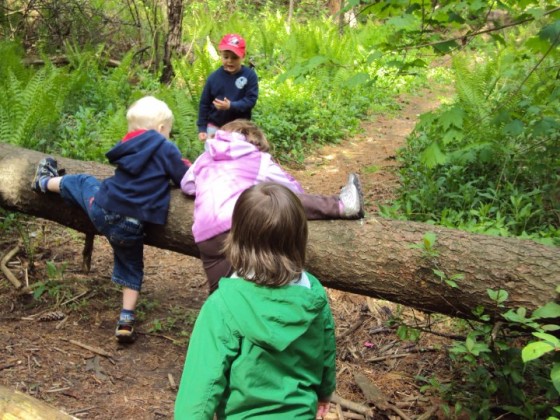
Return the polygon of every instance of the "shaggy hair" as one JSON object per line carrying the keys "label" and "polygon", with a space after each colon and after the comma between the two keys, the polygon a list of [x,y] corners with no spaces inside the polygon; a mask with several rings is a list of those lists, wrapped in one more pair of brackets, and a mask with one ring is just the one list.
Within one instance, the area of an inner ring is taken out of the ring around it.
{"label": "shaggy hair", "polygon": [[128,130],[129,132],[141,129],[151,130],[149,129],[158,130],[163,126],[169,128],[172,126],[173,120],[173,114],[172,112],[166,103],[152,96],[147,96],[138,100],[131,105],[128,110],[126,116],[128,124]]}
{"label": "shaggy hair", "polygon": [[268,152],[270,149],[270,145],[266,137],[260,128],[250,120],[242,119],[237,119],[223,125],[220,129],[224,131],[235,132],[239,133],[245,136],[245,140],[250,143],[254,145],[262,152]]}
{"label": "shaggy hair", "polygon": [[299,277],[304,269],[308,231],[307,221],[304,209],[298,197],[285,186],[265,181],[244,191],[236,202],[233,213],[231,230],[225,242],[224,253],[240,277],[257,284],[276,287],[282,286]]}

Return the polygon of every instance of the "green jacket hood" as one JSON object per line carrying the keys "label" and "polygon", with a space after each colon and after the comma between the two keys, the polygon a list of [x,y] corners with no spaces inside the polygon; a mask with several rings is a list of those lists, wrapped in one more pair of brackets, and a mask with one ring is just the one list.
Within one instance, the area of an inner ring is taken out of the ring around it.
{"label": "green jacket hood", "polygon": [[314,319],[318,317],[327,303],[326,295],[321,285],[313,276],[307,275],[311,288],[299,285],[288,285],[276,288],[258,285],[240,278],[223,278],[220,282],[216,298],[220,298],[231,315],[231,319],[241,334],[256,345],[266,348],[282,351],[307,331]]}

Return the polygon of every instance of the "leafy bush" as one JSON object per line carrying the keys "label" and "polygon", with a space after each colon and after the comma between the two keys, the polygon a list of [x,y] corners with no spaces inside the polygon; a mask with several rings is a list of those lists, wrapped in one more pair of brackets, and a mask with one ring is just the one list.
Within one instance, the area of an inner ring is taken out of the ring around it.
{"label": "leafy bush", "polygon": [[[555,71],[551,66],[555,55],[535,55],[536,51],[529,49],[535,38],[529,38],[526,42],[527,54],[519,55],[519,45],[512,43],[493,59],[480,52],[455,56],[453,64],[456,80],[457,99],[453,104],[444,106],[437,111],[423,115],[399,156],[402,162],[400,198],[393,208],[411,219],[495,234],[554,238],[560,244],[558,234],[560,207],[560,173],[552,169],[560,166],[560,103],[557,99],[560,91],[553,76]],[[392,211],[385,207],[386,215]]]}

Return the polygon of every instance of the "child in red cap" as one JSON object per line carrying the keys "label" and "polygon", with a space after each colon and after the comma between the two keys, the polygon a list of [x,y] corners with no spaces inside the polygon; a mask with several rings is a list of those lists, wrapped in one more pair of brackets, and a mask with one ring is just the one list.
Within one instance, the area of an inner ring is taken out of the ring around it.
{"label": "child in red cap", "polygon": [[199,140],[203,141],[212,136],[223,125],[236,119],[251,119],[252,111],[258,99],[258,77],[252,68],[243,65],[243,61],[246,51],[246,42],[239,34],[227,34],[221,40],[218,47],[222,60],[222,67],[211,73],[206,82],[200,100],[197,124]]}

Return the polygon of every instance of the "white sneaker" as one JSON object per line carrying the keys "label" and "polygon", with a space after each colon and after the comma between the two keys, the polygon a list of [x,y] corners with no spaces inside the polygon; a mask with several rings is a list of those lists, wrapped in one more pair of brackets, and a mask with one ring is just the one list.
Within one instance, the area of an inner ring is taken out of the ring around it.
{"label": "white sneaker", "polygon": [[360,182],[357,174],[351,173],[349,175],[347,184],[342,188],[340,193],[339,198],[343,206],[343,217],[350,219],[359,219],[364,217],[364,204],[363,195]]}

